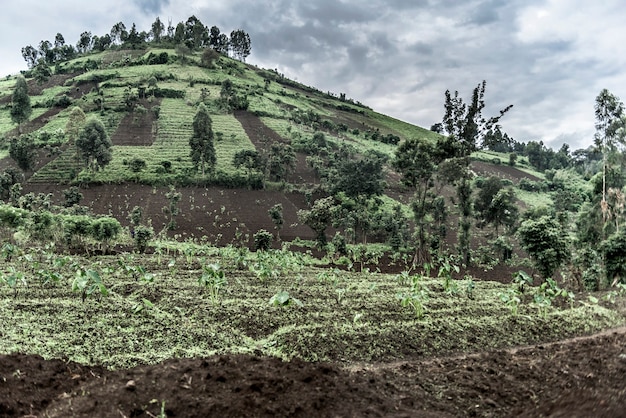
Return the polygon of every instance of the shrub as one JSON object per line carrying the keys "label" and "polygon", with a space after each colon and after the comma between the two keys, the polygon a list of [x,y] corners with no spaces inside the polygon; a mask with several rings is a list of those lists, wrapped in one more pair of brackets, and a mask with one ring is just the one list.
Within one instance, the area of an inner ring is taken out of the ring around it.
{"label": "shrub", "polygon": [[270,249],[272,244],[273,236],[272,234],[264,229],[260,229],[257,233],[254,234],[254,246],[255,250],[260,251],[266,251]]}
{"label": "shrub", "polygon": [[138,225],[134,230],[134,236],[135,246],[138,252],[144,253],[147,247],[148,242],[154,235],[153,228],[147,227],[142,225]]}

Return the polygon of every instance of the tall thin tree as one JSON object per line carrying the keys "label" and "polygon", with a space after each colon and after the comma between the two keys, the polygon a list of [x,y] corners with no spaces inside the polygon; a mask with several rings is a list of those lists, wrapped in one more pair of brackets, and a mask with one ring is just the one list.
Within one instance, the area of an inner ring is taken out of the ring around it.
{"label": "tall thin tree", "polygon": [[205,174],[205,164],[210,172],[213,170],[216,162],[216,155],[214,145],[214,133],[212,129],[212,120],[204,103],[200,103],[193,121],[193,134],[189,141],[191,149],[190,155],[196,169],[200,165],[203,177]]}
{"label": "tall thin tree", "polygon": [[21,133],[21,124],[27,121],[32,113],[30,98],[28,94],[28,88],[26,80],[23,76],[19,75],[16,80],[15,89],[12,96],[11,118],[13,122],[18,124],[18,133]]}

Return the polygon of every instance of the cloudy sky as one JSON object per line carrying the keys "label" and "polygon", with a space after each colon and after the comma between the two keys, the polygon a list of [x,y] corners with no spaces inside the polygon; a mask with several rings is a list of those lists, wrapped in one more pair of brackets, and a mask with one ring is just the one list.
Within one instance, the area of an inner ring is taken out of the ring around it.
{"label": "cloudy sky", "polygon": [[626,100],[626,8],[623,0],[464,0],[110,0],[91,1],[77,0],[21,0],[3,5],[0,17],[0,77],[27,68],[19,50],[26,45],[37,46],[42,39],[53,41],[57,32],[62,33],[68,43],[76,43],[81,32],[87,30],[98,36],[108,33],[115,22],[122,21],[129,29],[134,21],[140,30],[147,30],[158,15],[165,24],[170,20],[175,24],[195,14],[206,26],[216,25],[224,32],[242,28],[251,35],[253,51],[247,62],[266,68],[276,69],[289,77],[324,91],[341,92],[381,112],[427,128],[442,119],[445,90],[457,91],[468,101],[474,87],[483,80],[487,80],[485,116],[491,116],[511,103],[515,106],[501,121],[504,130],[519,141],[540,140],[556,149],[565,141],[574,149],[589,146],[594,136],[594,99],[603,88]]}

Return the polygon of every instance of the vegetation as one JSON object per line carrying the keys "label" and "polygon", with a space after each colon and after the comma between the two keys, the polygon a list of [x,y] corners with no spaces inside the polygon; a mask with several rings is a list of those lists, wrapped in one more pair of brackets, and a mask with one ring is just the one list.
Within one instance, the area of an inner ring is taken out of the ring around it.
{"label": "vegetation", "polygon": [[[517,142],[498,126],[510,105],[491,118],[483,117],[486,82],[477,85],[469,101],[445,91],[443,118],[428,131],[384,116],[351,99],[288,80],[280,73],[244,64],[252,46],[248,34],[238,29],[227,35],[192,17],[168,28],[157,18],[148,32],[118,22],[102,37],[85,30],[76,46],[67,45],[60,33],[55,40],[21,50],[29,68],[23,76],[0,81],[0,95],[8,106],[0,107],[1,156],[11,157],[15,165],[0,174],[0,232],[4,241],[0,251],[0,316],[13,319],[3,332],[0,352],[25,351],[118,367],[161,360],[168,357],[233,352],[315,360],[367,361],[399,359],[413,346],[423,354],[484,349],[565,337],[624,323],[622,316],[608,308],[611,302],[577,291],[604,291],[614,299],[622,296],[626,277],[626,192],[624,107],[616,96],[603,90],[596,100],[597,138],[594,146],[585,150],[550,149],[541,141]],[[90,201],[84,196],[103,183],[111,193]],[[123,194],[138,183],[147,192],[141,196]],[[56,185],[62,196],[39,192]],[[517,271],[512,281],[501,275],[513,268]],[[379,272],[387,268],[402,272],[393,276]],[[108,201],[94,215],[96,200]]]}

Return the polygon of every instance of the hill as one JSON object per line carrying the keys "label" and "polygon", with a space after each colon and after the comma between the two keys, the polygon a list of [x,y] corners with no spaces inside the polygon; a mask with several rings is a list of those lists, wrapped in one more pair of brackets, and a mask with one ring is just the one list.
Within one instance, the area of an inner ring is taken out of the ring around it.
{"label": "hill", "polygon": [[[77,185],[83,197],[81,204],[97,215],[112,215],[125,226],[130,226],[129,218],[136,205],[142,209],[144,222],[163,234],[180,239],[201,240],[219,245],[242,243],[252,247],[254,234],[261,230],[273,231],[274,247],[280,247],[282,241],[313,241],[320,235],[302,221],[299,211],[310,210],[316,200],[329,194],[345,161],[379,160],[385,182],[382,195],[375,200],[377,224],[373,227],[360,225],[356,218],[348,222],[357,207],[344,199],[341,204],[345,213],[332,222],[347,238],[348,244],[362,241],[389,242],[389,223],[396,205],[410,224],[412,191],[401,184],[401,175],[392,167],[398,144],[413,137],[433,144],[442,137],[435,132],[394,119],[346,97],[295,82],[272,70],[261,69],[221,54],[207,54],[206,49],[183,55],[178,49],[147,47],[140,49],[115,49],[86,55],[57,65],[53,74],[43,82],[30,77],[27,83],[33,111],[29,120],[19,128],[33,139],[38,152],[33,169],[24,173],[21,195],[44,196],[49,193],[52,203],[64,204],[64,191]],[[76,147],[67,130],[71,112],[78,106],[87,117],[95,117],[102,121],[113,145],[111,162],[97,171],[89,170],[77,156]],[[216,160],[214,171],[204,176],[193,166],[189,141],[193,134],[193,119],[201,102],[208,109],[212,123]],[[10,107],[15,78],[0,81],[0,134],[4,139],[1,153],[0,171],[16,165],[8,155],[10,138],[18,136],[17,127],[11,122]],[[473,165],[475,175],[483,177],[497,176],[515,187],[521,178],[536,182],[542,174],[519,170],[529,165],[522,158],[515,168],[478,156]],[[458,209],[452,200],[447,204],[450,215],[445,239],[450,247],[455,245]],[[174,226],[167,195],[173,190],[179,193]],[[282,222],[279,230],[268,211],[280,204]],[[485,244],[493,232],[489,229],[476,234],[475,247]],[[437,188],[444,196],[454,197],[454,187],[443,184]],[[247,161],[236,161],[235,155],[249,152]],[[263,166],[255,166],[249,155],[257,155]],[[550,202],[549,198],[534,200],[529,205]],[[6,182],[3,194],[8,197],[11,182]],[[507,268],[494,274],[510,275]]]}

